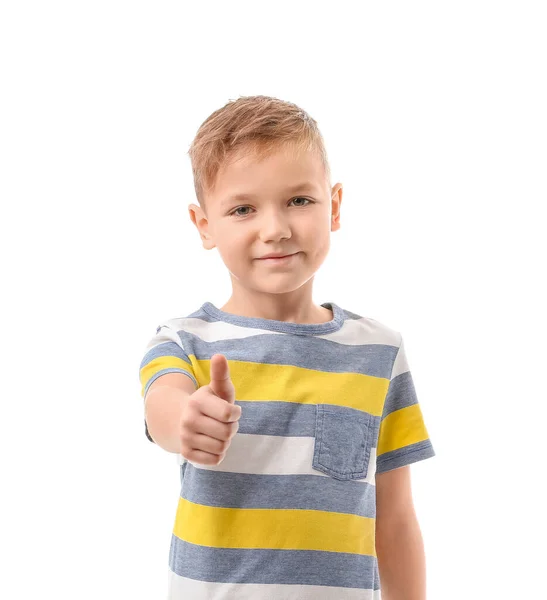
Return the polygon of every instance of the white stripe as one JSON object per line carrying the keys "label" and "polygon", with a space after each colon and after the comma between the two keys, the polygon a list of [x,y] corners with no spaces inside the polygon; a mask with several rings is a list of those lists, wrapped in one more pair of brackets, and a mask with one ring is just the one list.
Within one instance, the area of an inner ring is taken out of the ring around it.
{"label": "white stripe", "polygon": [[400,342],[400,346],[393,367],[391,375],[391,379],[395,378],[396,376],[409,371],[409,367],[404,346],[404,342],[401,338]]}
{"label": "white stripe", "polygon": [[381,593],[379,589],[375,591],[355,588],[305,585],[269,584],[248,584],[220,583],[197,580],[179,576],[168,568],[168,593],[167,600],[209,600],[213,598],[217,600],[226,600],[235,598],[242,600],[323,600],[381,600]]}
{"label": "white stripe", "polygon": [[[241,339],[262,334],[277,335],[292,335],[290,334],[257,328],[244,327],[220,321],[208,322],[198,318],[176,318],[165,322],[163,327],[168,327],[175,331],[183,330],[198,337],[205,342],[213,342],[234,339]],[[315,337],[346,345],[382,344],[398,346],[400,338],[400,334],[394,330],[372,319],[364,317],[363,318],[345,320],[340,330]],[[159,331],[158,336],[166,330]]]}
{"label": "white stripe", "polygon": [[147,352],[159,345],[168,342],[173,342],[176,344],[184,351],[181,340],[177,332],[168,326],[162,325],[160,330],[148,343],[145,350]]}
{"label": "white stripe", "polygon": [[[267,475],[296,475],[301,474],[328,477],[326,474],[312,467],[315,437],[289,436],[275,436],[237,433],[232,439],[226,455],[219,465],[202,465],[188,460],[196,468],[226,472]],[[353,481],[359,481],[375,485],[376,462],[376,447],[373,447],[370,454],[367,476]],[[178,464],[182,464],[186,461],[181,454],[176,454]]]}

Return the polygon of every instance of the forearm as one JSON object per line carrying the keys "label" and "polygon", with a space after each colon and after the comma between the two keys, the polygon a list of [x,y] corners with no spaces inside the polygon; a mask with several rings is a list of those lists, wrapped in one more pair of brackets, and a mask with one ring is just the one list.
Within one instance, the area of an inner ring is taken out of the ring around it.
{"label": "forearm", "polygon": [[146,396],[145,409],[145,417],[149,433],[156,444],[168,452],[175,453],[180,453],[180,422],[183,403],[188,396],[187,394],[179,389],[167,386],[163,386],[151,390]]}
{"label": "forearm", "polygon": [[424,545],[422,535],[416,518],[409,518],[399,524],[393,523],[384,524],[376,523],[376,549],[382,595],[382,600],[426,600],[426,571]]}

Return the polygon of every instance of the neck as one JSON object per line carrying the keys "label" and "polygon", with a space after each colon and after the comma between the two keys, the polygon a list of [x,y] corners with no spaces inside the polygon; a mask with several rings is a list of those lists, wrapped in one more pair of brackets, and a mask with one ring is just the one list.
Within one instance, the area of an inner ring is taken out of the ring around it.
{"label": "neck", "polygon": [[234,285],[231,297],[221,308],[224,312],[242,316],[305,324],[322,323],[332,320],[334,314],[328,309],[314,304],[311,295],[311,281],[300,288],[291,292],[278,294],[261,292],[246,289]]}

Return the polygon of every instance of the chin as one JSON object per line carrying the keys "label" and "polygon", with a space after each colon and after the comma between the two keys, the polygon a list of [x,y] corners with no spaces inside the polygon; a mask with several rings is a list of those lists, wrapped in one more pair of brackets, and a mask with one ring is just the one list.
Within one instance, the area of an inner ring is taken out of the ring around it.
{"label": "chin", "polygon": [[259,281],[254,280],[250,281],[242,282],[247,288],[255,290],[256,292],[272,294],[285,294],[293,292],[305,285],[313,275],[313,274],[306,278],[298,277],[292,277],[284,276],[276,277],[272,276],[267,281],[263,279]]}

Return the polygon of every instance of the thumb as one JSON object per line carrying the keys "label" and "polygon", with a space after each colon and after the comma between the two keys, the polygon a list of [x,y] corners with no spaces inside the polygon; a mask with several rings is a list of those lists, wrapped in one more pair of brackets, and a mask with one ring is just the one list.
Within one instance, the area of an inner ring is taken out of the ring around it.
{"label": "thumb", "polygon": [[210,366],[210,389],[219,397],[231,403],[235,403],[235,390],[230,377],[228,361],[224,355],[220,354],[216,354],[211,357]]}

